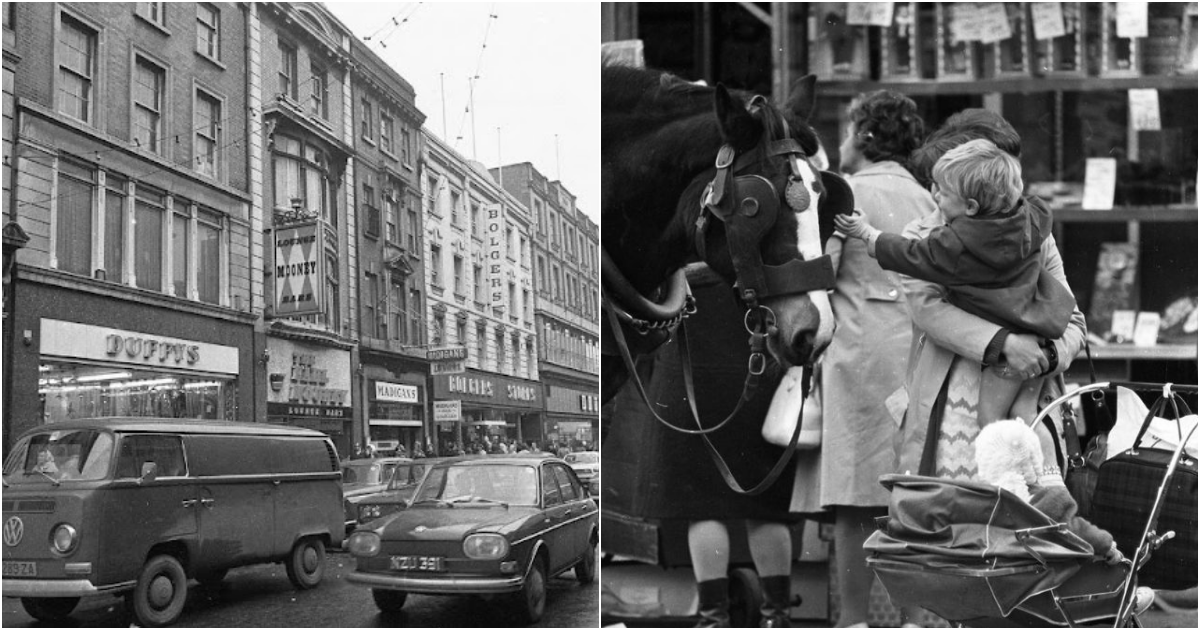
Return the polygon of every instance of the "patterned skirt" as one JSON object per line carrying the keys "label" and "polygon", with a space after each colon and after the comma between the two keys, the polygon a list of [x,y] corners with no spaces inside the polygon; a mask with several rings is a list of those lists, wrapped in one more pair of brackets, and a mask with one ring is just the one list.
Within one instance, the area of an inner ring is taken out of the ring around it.
{"label": "patterned skirt", "polygon": [[971,481],[977,473],[974,450],[974,441],[980,430],[977,411],[981,371],[981,364],[959,356],[954,359],[948,374],[948,385],[945,408],[937,445],[935,476],[954,480]]}

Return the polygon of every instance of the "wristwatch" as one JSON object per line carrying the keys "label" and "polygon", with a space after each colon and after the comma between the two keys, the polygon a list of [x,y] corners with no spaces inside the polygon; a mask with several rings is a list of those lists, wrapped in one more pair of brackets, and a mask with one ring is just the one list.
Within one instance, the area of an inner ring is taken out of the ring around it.
{"label": "wristwatch", "polygon": [[1045,353],[1048,360],[1048,368],[1039,375],[1043,376],[1053,372],[1058,368],[1058,355],[1057,350],[1052,340],[1042,340],[1039,345]]}

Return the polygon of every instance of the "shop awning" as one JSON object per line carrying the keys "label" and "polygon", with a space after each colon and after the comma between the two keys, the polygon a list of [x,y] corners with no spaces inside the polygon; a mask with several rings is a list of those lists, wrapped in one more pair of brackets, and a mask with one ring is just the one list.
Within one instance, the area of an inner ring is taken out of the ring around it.
{"label": "shop awning", "polygon": [[412,427],[423,427],[423,423],[419,420],[403,419],[369,419],[369,424],[375,426],[389,426]]}
{"label": "shop awning", "polygon": [[465,423],[469,426],[509,426],[506,422],[502,420],[484,420],[482,421],[473,421]]}

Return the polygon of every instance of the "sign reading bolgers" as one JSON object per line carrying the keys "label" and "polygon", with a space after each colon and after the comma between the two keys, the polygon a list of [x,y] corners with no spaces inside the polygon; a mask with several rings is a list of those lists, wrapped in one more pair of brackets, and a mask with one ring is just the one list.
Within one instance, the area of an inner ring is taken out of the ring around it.
{"label": "sign reading bolgers", "polygon": [[275,312],[277,316],[317,314],[323,312],[322,295],[324,271],[319,222],[295,224],[275,230]]}

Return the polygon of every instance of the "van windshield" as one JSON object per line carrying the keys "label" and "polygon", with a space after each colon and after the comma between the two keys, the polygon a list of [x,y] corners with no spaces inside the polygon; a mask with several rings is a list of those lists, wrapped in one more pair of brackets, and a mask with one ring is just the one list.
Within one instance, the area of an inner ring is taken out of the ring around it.
{"label": "van windshield", "polygon": [[114,438],[110,433],[90,429],[78,430],[50,431],[33,435],[19,442],[5,462],[4,481],[10,484],[57,482],[71,480],[97,480],[105,478],[109,470],[113,454]]}

